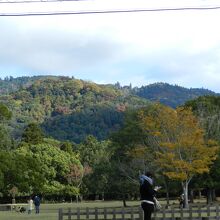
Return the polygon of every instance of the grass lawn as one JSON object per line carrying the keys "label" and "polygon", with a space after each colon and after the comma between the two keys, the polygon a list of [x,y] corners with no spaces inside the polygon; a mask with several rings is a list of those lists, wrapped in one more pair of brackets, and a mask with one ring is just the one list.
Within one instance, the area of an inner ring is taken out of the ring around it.
{"label": "grass lawn", "polygon": [[[34,211],[30,214],[26,213],[28,212],[23,213],[19,213],[14,211],[0,211],[0,219],[3,220],[28,220],[26,219],[35,220],[58,220],[58,209],[61,208],[69,208],[82,207],[122,207],[123,205],[122,201],[110,201],[112,202],[106,201],[95,201],[90,202],[74,203],[69,203],[49,204],[41,204],[40,209],[40,214],[35,214]],[[139,205],[141,203],[138,201],[131,201],[133,202],[128,201],[127,204],[129,206]]]}
{"label": "grass lawn", "polygon": [[[123,205],[122,201],[91,201],[91,202],[71,203],[65,203],[45,204],[41,204],[40,209],[40,214],[35,214],[34,211],[30,214],[26,213],[28,212],[23,213],[19,213],[15,211],[0,211],[0,220],[28,220],[26,219],[33,220],[58,220],[58,209],[61,208],[65,209],[70,208],[74,208],[78,207],[82,208],[89,207],[118,207],[122,207]],[[140,205],[140,201],[127,201],[127,206],[136,206]],[[173,200],[169,202],[171,203],[169,204],[174,205],[178,207],[178,202],[177,200]],[[165,206],[166,202],[165,200],[160,201],[163,206]],[[205,202],[200,200],[199,203],[201,202],[205,205]]]}

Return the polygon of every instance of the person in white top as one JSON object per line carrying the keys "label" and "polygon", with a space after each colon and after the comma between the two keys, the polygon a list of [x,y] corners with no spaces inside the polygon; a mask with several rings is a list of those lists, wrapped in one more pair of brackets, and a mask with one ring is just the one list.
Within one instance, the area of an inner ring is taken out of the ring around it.
{"label": "person in white top", "polygon": [[33,209],[33,201],[31,197],[30,197],[28,201],[28,214],[32,214],[31,213]]}

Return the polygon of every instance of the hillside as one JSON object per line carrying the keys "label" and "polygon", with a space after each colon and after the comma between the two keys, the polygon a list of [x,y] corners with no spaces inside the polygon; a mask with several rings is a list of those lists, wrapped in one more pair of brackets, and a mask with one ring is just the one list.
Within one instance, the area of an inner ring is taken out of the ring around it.
{"label": "hillside", "polygon": [[56,76],[34,76],[30,77],[26,76],[14,78],[10,76],[11,77],[6,77],[5,79],[1,79],[0,77],[0,93],[1,95],[5,94],[9,94],[9,93],[17,91],[21,88],[26,88],[28,87],[36,81],[40,79],[57,78]]}
{"label": "hillside", "polygon": [[209,90],[203,89],[189,89],[164,83],[159,83],[153,84],[139,88],[133,88],[130,86],[120,86],[119,82],[114,85],[100,85],[90,82],[67,77],[47,76],[37,76],[33,77],[24,77],[14,78],[10,77],[0,81],[0,101],[8,106],[13,113],[13,118],[9,126],[15,138],[20,138],[25,125],[34,121],[40,124],[48,136],[51,136],[59,140],[70,140],[78,143],[82,141],[87,135],[92,134],[100,140],[106,139],[112,131],[119,129],[123,122],[124,112],[128,109],[134,109],[149,104],[149,101],[157,101],[175,108],[176,106],[184,104],[187,101],[205,95],[219,95]]}
{"label": "hillside", "polygon": [[98,85],[94,83],[65,77],[43,77],[34,80],[33,83],[27,86],[28,82],[14,92],[0,96],[0,101],[8,106],[13,113],[13,119],[10,125],[14,135],[17,139],[21,136],[22,128],[27,124],[34,121],[40,123],[46,134],[60,140],[70,140],[78,143],[82,141],[87,135],[92,134],[101,140],[106,138],[111,132],[117,130],[122,124],[125,110],[132,108],[136,108],[148,104],[148,101],[122,91],[115,88],[111,85]]}
{"label": "hillside", "polygon": [[199,88],[192,88],[188,89],[180,86],[167,84],[168,83],[156,83],[147,86],[143,86],[140,88],[135,88],[134,90],[134,94],[140,97],[145,98],[151,101],[155,101],[169,106],[175,108],[178,106],[182,105],[187,101],[194,99],[200,96],[209,95],[219,95],[214,92],[207,89]]}

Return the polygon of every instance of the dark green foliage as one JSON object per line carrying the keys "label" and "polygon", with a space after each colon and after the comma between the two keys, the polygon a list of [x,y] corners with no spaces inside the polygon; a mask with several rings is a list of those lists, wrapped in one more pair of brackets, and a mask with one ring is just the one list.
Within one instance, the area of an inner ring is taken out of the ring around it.
{"label": "dark green foliage", "polygon": [[95,106],[90,108],[84,109],[82,111],[74,113],[70,115],[60,115],[51,118],[46,121],[42,125],[46,133],[51,136],[57,139],[62,140],[70,140],[79,143],[84,140],[86,136],[91,135],[95,136],[100,140],[107,138],[112,131],[116,131],[121,125],[123,120],[123,112],[118,112],[112,106],[106,107],[101,107],[99,108]]}
{"label": "dark green foliage", "polygon": [[12,140],[10,135],[9,133],[3,125],[0,125],[0,150],[7,150],[7,151],[12,149],[14,146],[13,140]]}
{"label": "dark green foliage", "polygon": [[13,151],[12,152],[0,151],[0,189],[2,193],[7,195],[9,190],[10,190],[14,187],[17,187],[20,192],[29,192],[30,187],[35,190],[39,190],[39,186],[40,188],[44,182],[42,177],[43,177],[39,169],[38,163],[30,157],[19,154],[17,152]]}
{"label": "dark green foliage", "polygon": [[[184,107],[189,108],[189,106],[198,118],[201,125],[203,127],[205,136],[208,141],[209,139],[216,140],[219,144],[220,142],[220,97],[212,96],[204,96],[198,98],[194,100],[189,101],[185,103]],[[204,188],[209,192],[211,189],[215,189],[220,187],[220,152],[219,152],[218,156],[210,170],[210,172],[196,178],[193,183],[194,187],[199,189]],[[207,202],[211,202],[211,200],[215,198],[212,198],[211,194],[210,197],[211,198],[207,197]]]}
{"label": "dark green foliage", "polygon": [[12,116],[12,112],[10,111],[9,110],[6,106],[1,103],[0,104],[0,122],[4,121],[2,120],[7,120],[11,119]]}
{"label": "dark green foliage", "polygon": [[205,96],[197,98],[197,99],[186,102],[184,106],[187,107],[191,107],[193,112],[196,114],[199,120],[202,127],[204,128],[205,132],[206,139],[212,139],[216,140],[220,142],[220,97],[218,96]]}
{"label": "dark green foliage", "polygon": [[83,187],[82,191],[85,193],[90,194],[101,194],[106,191],[110,188],[108,180],[109,176],[110,166],[111,168],[110,160],[112,153],[112,151],[110,147],[110,142],[108,141],[99,141],[93,136],[90,135],[86,137],[86,138],[82,143],[76,146],[76,149],[79,153],[81,157],[81,160],[84,165],[84,167],[90,168],[91,172],[86,175],[83,180]]}
{"label": "dark green foliage", "polygon": [[34,123],[29,124],[27,127],[26,127],[22,136],[22,141],[26,142],[27,143],[34,144],[38,144],[43,142],[43,139],[44,135],[41,129],[38,124]]}
{"label": "dark green foliage", "polygon": [[200,96],[209,95],[219,95],[207,89],[197,89],[191,88],[189,89],[175,85],[175,86],[167,84],[168,83],[156,83],[147,86],[143,86],[140,88],[136,88],[134,89],[134,93],[139,96],[147,99],[152,101],[159,102],[161,103],[169,106],[175,108],[185,103],[186,101],[194,99]]}
{"label": "dark green foliage", "polygon": [[71,142],[67,141],[65,141],[65,142],[61,144],[60,149],[71,154],[73,151],[73,146]]}
{"label": "dark green foliage", "polygon": [[9,150],[13,148],[13,141],[11,137],[7,127],[6,126],[7,119],[8,120],[10,120],[12,116],[12,114],[6,106],[1,103],[0,104],[0,150]]}

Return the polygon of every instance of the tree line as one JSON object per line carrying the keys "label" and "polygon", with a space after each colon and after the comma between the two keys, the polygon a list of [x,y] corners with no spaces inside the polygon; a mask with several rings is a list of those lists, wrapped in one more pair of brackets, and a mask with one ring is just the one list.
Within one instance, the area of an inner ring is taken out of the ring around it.
{"label": "tree line", "polygon": [[156,103],[149,104],[140,108],[127,110],[121,128],[111,134],[108,139],[100,140],[89,134],[84,140],[77,144],[73,142],[57,140],[46,135],[38,123],[29,123],[23,128],[20,140],[14,139],[9,130],[8,124],[12,118],[12,112],[4,104],[0,105],[0,186],[1,196],[25,196],[40,193],[43,197],[57,195],[70,198],[80,198],[90,195],[112,195],[107,198],[122,198],[126,206],[125,198],[137,198],[139,193],[138,174],[148,170],[155,170],[155,177],[158,183],[163,186],[162,192],[166,195],[168,204],[170,196],[184,192],[186,207],[188,203],[189,191],[206,189],[208,202],[215,199],[214,193],[219,187],[220,179],[219,170],[219,141],[220,136],[218,132],[219,126],[219,97],[205,96],[189,102],[183,106],[175,109]]}

